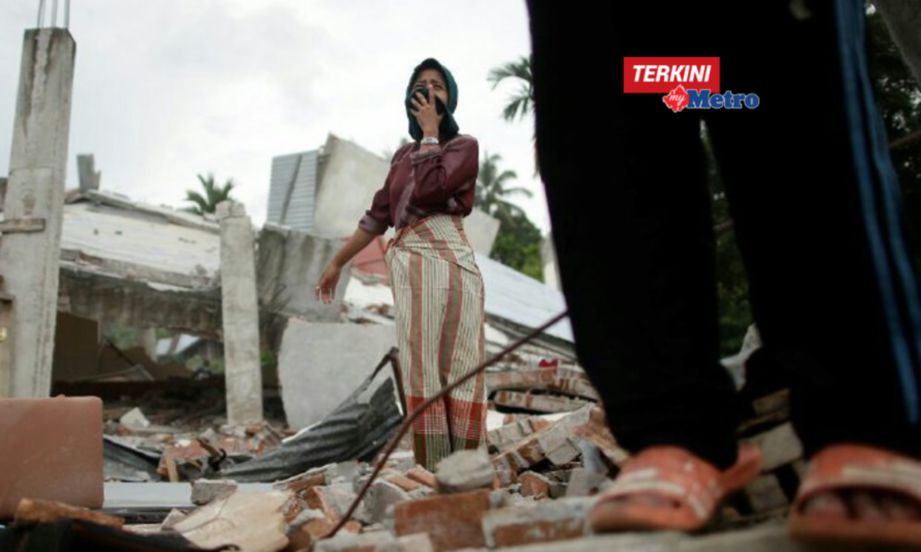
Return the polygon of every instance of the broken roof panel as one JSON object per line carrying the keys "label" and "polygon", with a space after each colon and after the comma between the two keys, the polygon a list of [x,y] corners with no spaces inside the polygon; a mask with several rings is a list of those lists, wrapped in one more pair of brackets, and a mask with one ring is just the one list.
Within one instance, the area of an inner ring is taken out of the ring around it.
{"label": "broken roof panel", "polygon": [[[488,314],[531,328],[538,327],[567,308],[563,294],[537,280],[484,255],[476,254],[476,260],[484,280],[485,294],[485,307]],[[570,342],[574,341],[571,327],[568,319],[564,319],[548,329],[546,333]]]}
{"label": "broken roof panel", "polygon": [[102,272],[160,283],[192,286],[205,284],[217,277],[220,264],[220,238],[217,224],[180,212],[132,203],[126,199],[91,191],[90,201],[80,201],[67,204],[64,209],[61,247],[63,260],[91,266]]}

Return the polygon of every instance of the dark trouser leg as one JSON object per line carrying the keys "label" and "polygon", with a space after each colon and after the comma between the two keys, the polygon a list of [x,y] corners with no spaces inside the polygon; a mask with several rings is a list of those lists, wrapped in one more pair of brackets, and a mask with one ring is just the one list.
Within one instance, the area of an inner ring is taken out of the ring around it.
{"label": "dark trouser leg", "polygon": [[[738,241],[750,278],[753,309],[765,345],[791,375],[794,423],[810,454],[825,445],[842,441],[860,441],[917,453],[918,380],[918,308],[916,279],[906,254],[885,143],[873,106],[868,79],[861,61],[863,40],[856,28],[862,16],[862,1],[809,3],[810,17],[798,21],[783,2],[770,11],[739,13],[740,22],[758,20],[758,25],[741,24],[725,30],[723,40],[735,47],[722,52],[723,90],[759,93],[762,105],[754,111],[727,111],[706,113],[731,204]],[[844,34],[839,34],[835,24],[843,24]]]}
{"label": "dark trouser leg", "polygon": [[730,378],[718,363],[717,315],[712,230],[697,119],[691,113],[673,114],[661,104],[661,95],[623,95],[623,55],[682,55],[700,32],[683,9],[664,19],[651,8],[628,8],[648,13],[630,13],[594,2],[588,12],[563,2],[530,2],[539,161],[547,195],[564,292],[569,307],[579,359],[602,396],[611,428],[622,445],[634,450],[659,443],[683,446],[723,468],[735,459],[734,431],[737,421]]}

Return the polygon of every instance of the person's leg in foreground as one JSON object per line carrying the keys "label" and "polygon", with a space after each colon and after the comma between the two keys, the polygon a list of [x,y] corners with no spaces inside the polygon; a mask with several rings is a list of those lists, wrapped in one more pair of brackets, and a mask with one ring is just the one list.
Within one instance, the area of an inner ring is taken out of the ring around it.
{"label": "person's leg in foreground", "polygon": [[[756,111],[707,113],[751,287],[754,314],[764,341],[792,374],[794,424],[818,472],[805,482],[793,515],[803,537],[843,536],[884,542],[894,531],[919,543],[919,490],[896,476],[895,460],[911,473],[920,467],[909,458],[918,453],[919,306],[915,278],[901,239],[892,174],[869,88],[858,26],[864,4],[852,1],[797,12],[780,3],[772,13],[734,6],[736,27],[718,26],[695,10],[653,14],[647,7],[593,7],[592,18],[555,3],[530,2],[539,160],[546,189],[566,299],[569,304],[579,357],[602,396],[613,433],[624,446],[638,454],[593,514],[596,529],[645,528],[697,529],[706,523],[738,473],[732,387],[718,360],[712,240],[696,120],[690,112],[672,113],[661,104],[661,95],[623,95],[623,56],[720,55],[723,90],[759,93],[762,103]],[[840,462],[862,456],[868,461],[850,466],[866,477],[847,483]],[[614,267],[604,274],[589,272],[598,253],[615,257]],[[882,447],[869,449],[825,449],[842,441]],[[664,482],[686,493],[643,492]],[[686,465],[694,465],[694,477],[678,473]],[[720,492],[701,491],[707,485],[723,486]],[[660,479],[644,480],[651,466]]]}

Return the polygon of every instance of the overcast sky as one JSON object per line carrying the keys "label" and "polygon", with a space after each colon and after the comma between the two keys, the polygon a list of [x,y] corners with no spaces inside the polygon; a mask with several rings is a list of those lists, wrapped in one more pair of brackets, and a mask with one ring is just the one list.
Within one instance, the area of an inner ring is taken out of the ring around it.
{"label": "overcast sky", "polygon": [[[502,154],[504,168],[518,172],[518,184],[534,191],[533,199],[516,199],[545,234],[549,226],[542,186],[533,176],[532,118],[509,124],[499,113],[516,86],[510,83],[493,90],[486,77],[490,69],[530,52],[525,0],[348,0],[72,0],[69,28],[77,43],[75,76],[67,170],[67,188],[77,187],[76,154],[94,153],[103,189],[119,192],[141,201],[182,207],[186,189],[198,187],[196,174],[212,171],[220,182],[231,176],[237,183],[235,194],[260,226],[265,219],[272,156],[314,149],[332,132],[377,153],[395,148],[408,126],[402,107],[404,89],[412,68],[425,57],[435,57],[454,73],[460,90],[456,117],[462,132],[477,137],[481,149]],[[0,18],[0,174],[8,174],[11,134],[24,30],[36,26],[38,0],[2,0]]]}

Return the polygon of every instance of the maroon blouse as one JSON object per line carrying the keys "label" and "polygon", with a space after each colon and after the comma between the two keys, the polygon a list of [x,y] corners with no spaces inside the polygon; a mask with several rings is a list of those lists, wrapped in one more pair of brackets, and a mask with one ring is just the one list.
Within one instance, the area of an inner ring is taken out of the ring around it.
{"label": "maroon blouse", "polygon": [[474,137],[466,135],[458,135],[434,149],[420,154],[418,142],[411,142],[401,147],[392,157],[390,170],[382,188],[375,193],[371,206],[359,221],[359,227],[373,234],[383,234],[390,225],[398,229],[434,213],[459,214],[466,217],[474,206],[476,180],[478,175],[478,143]]}

